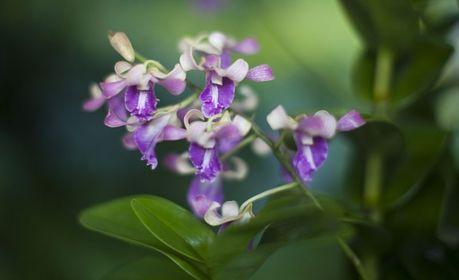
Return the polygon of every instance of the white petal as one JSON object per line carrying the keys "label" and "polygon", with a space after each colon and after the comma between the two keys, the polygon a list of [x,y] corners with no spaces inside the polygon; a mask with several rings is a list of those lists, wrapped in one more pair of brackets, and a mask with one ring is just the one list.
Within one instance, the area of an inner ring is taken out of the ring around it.
{"label": "white petal", "polygon": [[313,115],[318,117],[322,120],[323,126],[323,128],[320,134],[320,136],[324,137],[325,138],[331,138],[335,135],[337,127],[337,122],[334,116],[333,116],[325,110],[321,110]]}
{"label": "white petal", "polygon": [[246,178],[249,170],[247,163],[245,161],[238,157],[232,157],[231,160],[233,163],[233,167],[235,167],[231,170],[223,171],[222,175],[225,179],[242,180]]}
{"label": "white petal", "polygon": [[115,65],[114,67],[115,73],[119,76],[123,77],[126,73],[128,71],[132,68],[132,66],[129,62],[123,61],[118,61]]}
{"label": "white petal", "polygon": [[190,121],[193,117],[194,120],[195,118],[203,120],[204,118],[204,117],[201,111],[197,109],[191,109],[185,114],[184,119],[184,124],[187,129],[190,127]]}
{"label": "white petal", "polygon": [[222,33],[218,32],[214,32],[210,34],[208,39],[210,44],[214,47],[221,52],[223,49],[227,41],[227,37]]}
{"label": "white petal", "polygon": [[270,126],[273,130],[286,129],[295,129],[297,125],[296,121],[291,118],[292,117],[288,116],[284,108],[280,105],[279,104],[272,112],[268,114],[267,119],[267,121]]}
{"label": "white petal", "polygon": [[259,155],[260,156],[265,156],[270,154],[271,153],[271,149],[262,139],[258,138],[256,138],[252,143],[251,147],[255,154]]}
{"label": "white petal", "polygon": [[222,206],[221,210],[222,216],[224,219],[227,218],[234,218],[238,216],[239,214],[239,207],[237,202],[235,201],[226,201]]}
{"label": "white petal", "polygon": [[224,69],[216,69],[217,74],[221,76],[226,77],[238,83],[242,81],[246,77],[249,70],[249,66],[247,62],[246,61],[242,59],[238,59],[231,65],[228,68]]}
{"label": "white petal", "polygon": [[245,118],[238,115],[236,115],[233,120],[232,122],[238,129],[241,135],[244,136],[250,131],[251,127],[251,123],[245,119]]}

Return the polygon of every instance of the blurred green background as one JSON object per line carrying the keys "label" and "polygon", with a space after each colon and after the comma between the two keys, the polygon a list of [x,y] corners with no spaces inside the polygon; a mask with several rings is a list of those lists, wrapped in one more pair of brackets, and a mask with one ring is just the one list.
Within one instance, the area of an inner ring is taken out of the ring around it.
{"label": "blurred green background", "polygon": [[[267,84],[252,85],[260,96],[260,107],[255,117],[262,127],[267,128],[264,117],[275,105],[282,104],[292,112],[300,113],[326,108],[357,108],[364,112],[367,108],[356,100],[351,90],[350,79],[351,66],[362,46],[336,0],[243,1],[231,0],[222,9],[213,12],[199,10],[188,0],[112,1],[67,1],[35,0],[23,1],[3,0],[0,4],[0,86],[0,279],[97,279],[119,264],[146,254],[143,250],[83,229],[77,222],[78,212],[91,205],[130,194],[149,193],[165,197],[184,206],[189,178],[174,176],[161,167],[153,172],[141,162],[139,153],[124,150],[120,141],[124,129],[109,129],[103,125],[104,110],[89,114],[81,111],[81,104],[88,96],[88,84],[93,81],[100,81],[120,58],[110,46],[106,35],[108,30],[125,31],[136,49],[147,57],[158,60],[169,67],[178,61],[177,41],[183,36],[217,29],[241,39],[248,36],[257,37],[262,47],[260,54],[247,58],[250,64],[269,63],[275,71],[276,80]],[[342,279],[348,267],[337,245],[332,242],[317,240],[293,245],[278,251],[257,273],[253,279]],[[253,157],[247,149],[243,154],[252,171],[245,181],[225,184],[226,198],[240,201],[280,182],[277,165],[274,160]],[[345,138],[339,137],[331,143],[329,159],[317,175],[311,189],[344,199],[343,184],[352,147]],[[440,0],[432,9],[432,13],[458,9],[455,1]],[[167,149],[186,147],[175,144],[164,144],[159,149],[162,156]],[[158,97],[167,102],[174,100],[160,91]],[[452,65],[449,71],[450,76],[458,72]]]}

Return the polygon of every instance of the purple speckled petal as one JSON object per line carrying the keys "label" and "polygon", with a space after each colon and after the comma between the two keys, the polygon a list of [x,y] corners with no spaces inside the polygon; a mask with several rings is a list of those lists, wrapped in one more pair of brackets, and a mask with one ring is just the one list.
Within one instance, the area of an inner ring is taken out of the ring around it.
{"label": "purple speckled petal", "polygon": [[152,169],[155,169],[158,163],[156,156],[155,150],[156,144],[162,140],[162,134],[164,129],[167,125],[170,119],[170,115],[164,115],[149,122],[139,127],[135,132],[134,138],[138,148],[142,154],[142,160],[147,161],[147,165],[150,165]]}
{"label": "purple speckled petal", "polygon": [[209,81],[204,89],[200,94],[200,98],[202,105],[202,111],[205,117],[211,117],[222,112],[224,110],[230,107],[230,106],[233,101],[235,93],[235,86],[233,81],[227,78],[222,79],[223,85],[218,85],[214,84]]}
{"label": "purple speckled petal", "polygon": [[339,119],[337,127],[339,131],[349,131],[357,128],[364,125],[365,124],[365,120],[361,117],[360,113],[355,110],[352,110],[346,114],[340,119]]}
{"label": "purple speckled petal", "polygon": [[153,114],[156,110],[157,100],[154,93],[154,87],[153,83],[149,83],[149,90],[138,90],[136,86],[131,86],[127,88],[125,95],[125,101],[126,109],[134,116],[143,121],[147,121],[151,119]]}
{"label": "purple speckled petal", "polygon": [[306,182],[311,182],[313,173],[323,164],[327,157],[328,153],[328,144],[326,139],[319,137],[315,137],[313,145],[305,145],[301,144],[301,140],[297,139],[297,146],[298,150],[293,159],[293,165],[301,179]]}
{"label": "purple speckled petal", "polygon": [[242,136],[237,126],[230,124],[228,124],[218,129],[215,134],[215,138],[217,139],[217,145],[219,152],[225,153],[229,151],[235,147],[241,140]]}
{"label": "purple speckled petal", "polygon": [[259,52],[260,48],[260,47],[257,41],[253,38],[247,38],[237,43],[233,48],[234,51],[244,54],[249,55],[255,54]]}
{"label": "purple speckled petal", "polygon": [[247,74],[246,78],[247,80],[251,80],[257,82],[262,82],[274,80],[274,76],[273,71],[267,64],[262,64],[250,69]]}
{"label": "purple speckled petal", "polygon": [[103,94],[106,98],[111,98],[120,93],[127,85],[124,79],[119,81],[109,82],[103,82],[99,84]]}
{"label": "purple speckled petal", "polygon": [[223,203],[223,192],[222,183],[220,178],[218,178],[212,182],[202,182],[199,177],[195,177],[192,181],[188,190],[187,199],[190,206],[196,216],[203,218],[208,209],[213,202]]}
{"label": "purple speckled petal", "polygon": [[193,165],[196,169],[196,173],[200,176],[201,181],[213,181],[218,175],[222,169],[221,163],[218,157],[216,148],[206,149],[194,143],[190,143],[189,153],[190,159]]}
{"label": "purple speckled petal", "polygon": [[124,103],[124,99],[123,95],[118,95],[111,98],[107,101],[108,103],[108,112],[105,118],[104,123],[106,126],[111,127],[117,127],[126,125],[126,122],[128,118],[128,114],[125,107]]}

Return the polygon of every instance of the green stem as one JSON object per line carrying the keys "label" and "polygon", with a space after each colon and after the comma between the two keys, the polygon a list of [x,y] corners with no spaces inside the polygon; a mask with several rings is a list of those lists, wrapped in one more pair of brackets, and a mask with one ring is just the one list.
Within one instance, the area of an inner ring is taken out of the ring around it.
{"label": "green stem", "polygon": [[368,279],[366,273],[365,269],[361,262],[359,258],[355,253],[342,238],[337,238],[337,240],[342,250],[351,261],[355,267],[362,279]]}
{"label": "green stem", "polygon": [[261,199],[274,194],[281,192],[297,187],[297,183],[295,182],[296,183],[292,183],[284,185],[274,188],[268,190],[258,194],[252,197],[243,203],[240,207],[240,209],[243,209],[254,202]]}
{"label": "green stem", "polygon": [[[365,206],[368,209],[370,217],[374,223],[381,223],[383,219],[383,214],[380,209],[380,198],[383,185],[384,168],[383,163],[383,157],[381,153],[377,151],[370,151],[367,158],[365,176],[365,180],[363,198]],[[373,98],[374,98],[374,115],[383,118],[387,118],[387,103],[390,97],[393,66],[394,60],[392,51],[385,47],[381,47],[378,51],[376,61]],[[370,253],[364,260],[364,265],[368,276],[372,279],[378,279],[379,271],[379,261],[377,255]]]}
{"label": "green stem", "polygon": [[137,52],[135,52],[135,59],[142,63],[146,61],[148,60],[143,56]]}

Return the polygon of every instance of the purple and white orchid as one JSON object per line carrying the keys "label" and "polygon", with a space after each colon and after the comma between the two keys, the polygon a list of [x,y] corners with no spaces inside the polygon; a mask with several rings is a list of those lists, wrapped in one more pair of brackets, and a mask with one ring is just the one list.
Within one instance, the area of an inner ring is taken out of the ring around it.
{"label": "purple and white orchid", "polygon": [[[219,175],[223,167],[218,155],[229,151],[236,146],[251,129],[251,124],[243,118],[237,115],[232,120],[228,112],[216,118],[203,121],[204,117],[199,110],[190,110],[185,117],[185,126],[187,130],[186,136],[188,141],[190,142],[189,155],[191,161],[196,170],[196,174],[199,175],[202,181],[213,181]],[[190,122],[193,118],[199,119]]]}
{"label": "purple and white orchid", "polygon": [[297,151],[292,160],[292,164],[301,179],[305,182],[310,182],[315,171],[323,164],[327,157],[328,153],[328,140],[334,137],[337,131],[349,131],[357,128],[365,124],[365,121],[357,111],[353,110],[349,112],[337,121],[333,116],[326,111],[322,110],[311,116],[303,115],[299,116],[296,120],[290,117],[282,106],[278,106],[267,116],[267,120],[270,126],[273,130],[285,129],[292,130],[295,141],[297,147]]}
{"label": "purple and white orchid", "polygon": [[[183,39],[179,46],[182,52],[180,59],[180,63],[184,71],[198,70],[206,72],[206,84],[200,95],[200,100],[202,104],[202,111],[205,117],[211,117],[220,113],[229,108],[233,101],[235,94],[235,89],[236,85],[245,79],[261,82],[273,80],[274,78],[271,67],[264,65],[260,65],[251,69],[246,61],[242,59],[238,59],[232,63],[231,56],[232,52],[237,52],[245,54],[253,54],[258,52],[259,48],[258,44],[254,39],[248,38],[240,42],[237,42],[221,33],[215,32],[208,35],[201,35],[194,39],[190,38]],[[195,53],[199,54],[200,60],[199,64],[195,58]]]}

